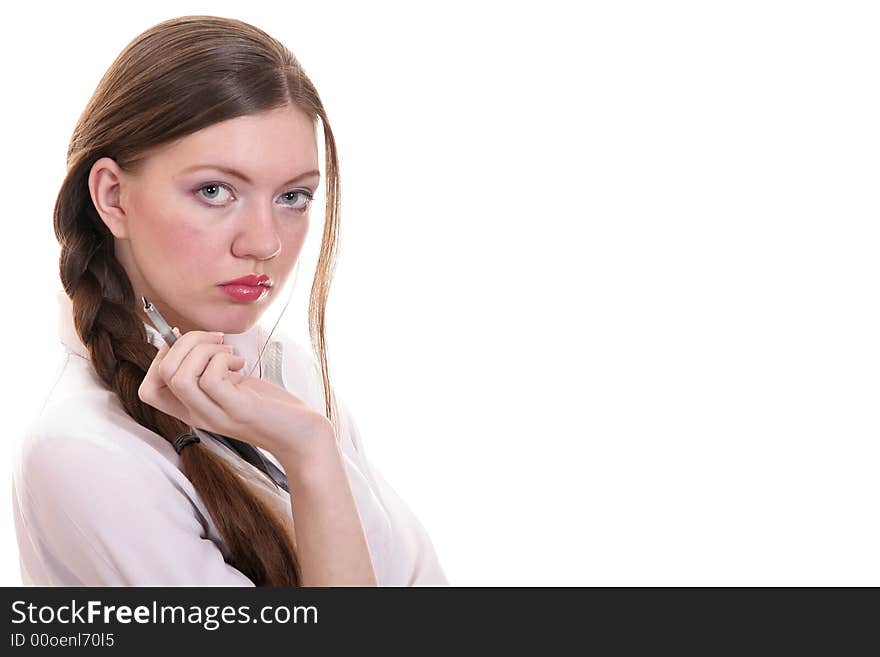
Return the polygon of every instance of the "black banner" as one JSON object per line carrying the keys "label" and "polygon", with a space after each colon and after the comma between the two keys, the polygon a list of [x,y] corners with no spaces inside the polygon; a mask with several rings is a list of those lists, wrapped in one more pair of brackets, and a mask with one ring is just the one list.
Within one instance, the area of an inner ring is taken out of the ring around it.
{"label": "black banner", "polygon": [[208,587],[194,588],[73,588],[15,587],[2,589],[6,628],[4,655],[44,650],[126,654],[176,654],[185,649],[215,650],[222,655],[271,648],[292,655],[303,646],[328,651],[361,647],[367,650],[403,649],[414,653],[508,646],[534,654],[582,654],[588,646],[605,646],[603,653],[623,654],[647,646],[786,649],[799,639],[838,652],[848,644],[859,646],[877,617],[877,597],[875,589],[645,588],[485,588],[470,587],[362,588],[358,587],[285,589]]}

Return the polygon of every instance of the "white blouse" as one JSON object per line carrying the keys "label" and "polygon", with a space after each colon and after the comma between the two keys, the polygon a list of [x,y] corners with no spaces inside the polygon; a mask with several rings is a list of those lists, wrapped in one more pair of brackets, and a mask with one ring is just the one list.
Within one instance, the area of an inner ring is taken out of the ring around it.
{"label": "white blouse", "polygon": [[[198,493],[179,468],[179,457],[168,440],[140,425],[127,414],[115,392],[107,389],[92,368],[88,351],[74,330],[71,303],[64,290],[58,290],[60,339],[65,352],[44,405],[21,440],[13,472],[13,509],[23,585],[45,586],[254,586],[254,582],[227,562],[225,544]],[[341,450],[380,586],[442,586],[449,585],[429,537],[417,517],[365,457],[363,442],[351,413],[337,394]],[[275,333],[253,375],[277,383],[320,412],[324,411],[322,378],[314,357],[291,338]],[[203,440],[201,445],[223,456],[241,475],[265,487],[290,518],[290,494],[272,484],[267,475],[215,440]],[[223,337],[247,360],[243,371],[249,373],[268,334],[259,323],[246,332]],[[159,348],[164,342],[158,332],[145,322],[150,342]],[[281,464],[269,451],[257,448],[280,468]]]}

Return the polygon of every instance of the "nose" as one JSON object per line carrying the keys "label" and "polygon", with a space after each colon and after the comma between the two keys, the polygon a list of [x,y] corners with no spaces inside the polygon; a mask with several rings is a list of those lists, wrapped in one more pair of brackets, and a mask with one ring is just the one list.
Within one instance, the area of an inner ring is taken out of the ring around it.
{"label": "nose", "polygon": [[274,257],[281,249],[281,241],[276,226],[276,219],[271,205],[260,204],[254,211],[247,213],[233,243],[233,253],[238,257],[244,258],[253,257],[262,260]]}

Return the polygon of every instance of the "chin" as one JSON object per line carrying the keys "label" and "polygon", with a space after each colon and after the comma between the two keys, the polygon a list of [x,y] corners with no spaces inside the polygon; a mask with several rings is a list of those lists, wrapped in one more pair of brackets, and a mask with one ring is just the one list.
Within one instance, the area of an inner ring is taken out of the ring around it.
{"label": "chin", "polygon": [[247,331],[255,325],[262,311],[258,311],[252,307],[248,307],[233,313],[227,312],[222,319],[215,318],[214,322],[209,324],[215,328],[209,329],[212,331],[220,331],[224,333],[234,334],[243,333]]}

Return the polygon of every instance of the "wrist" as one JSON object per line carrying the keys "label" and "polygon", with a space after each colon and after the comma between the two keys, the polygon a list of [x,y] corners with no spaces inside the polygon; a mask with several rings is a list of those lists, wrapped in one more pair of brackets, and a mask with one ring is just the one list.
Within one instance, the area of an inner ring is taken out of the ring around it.
{"label": "wrist", "polygon": [[333,479],[340,471],[344,472],[344,466],[341,452],[335,434],[332,429],[328,432],[323,432],[315,436],[313,440],[309,441],[309,448],[306,452],[289,450],[277,456],[279,461],[283,467],[292,491],[295,488],[320,486]]}

